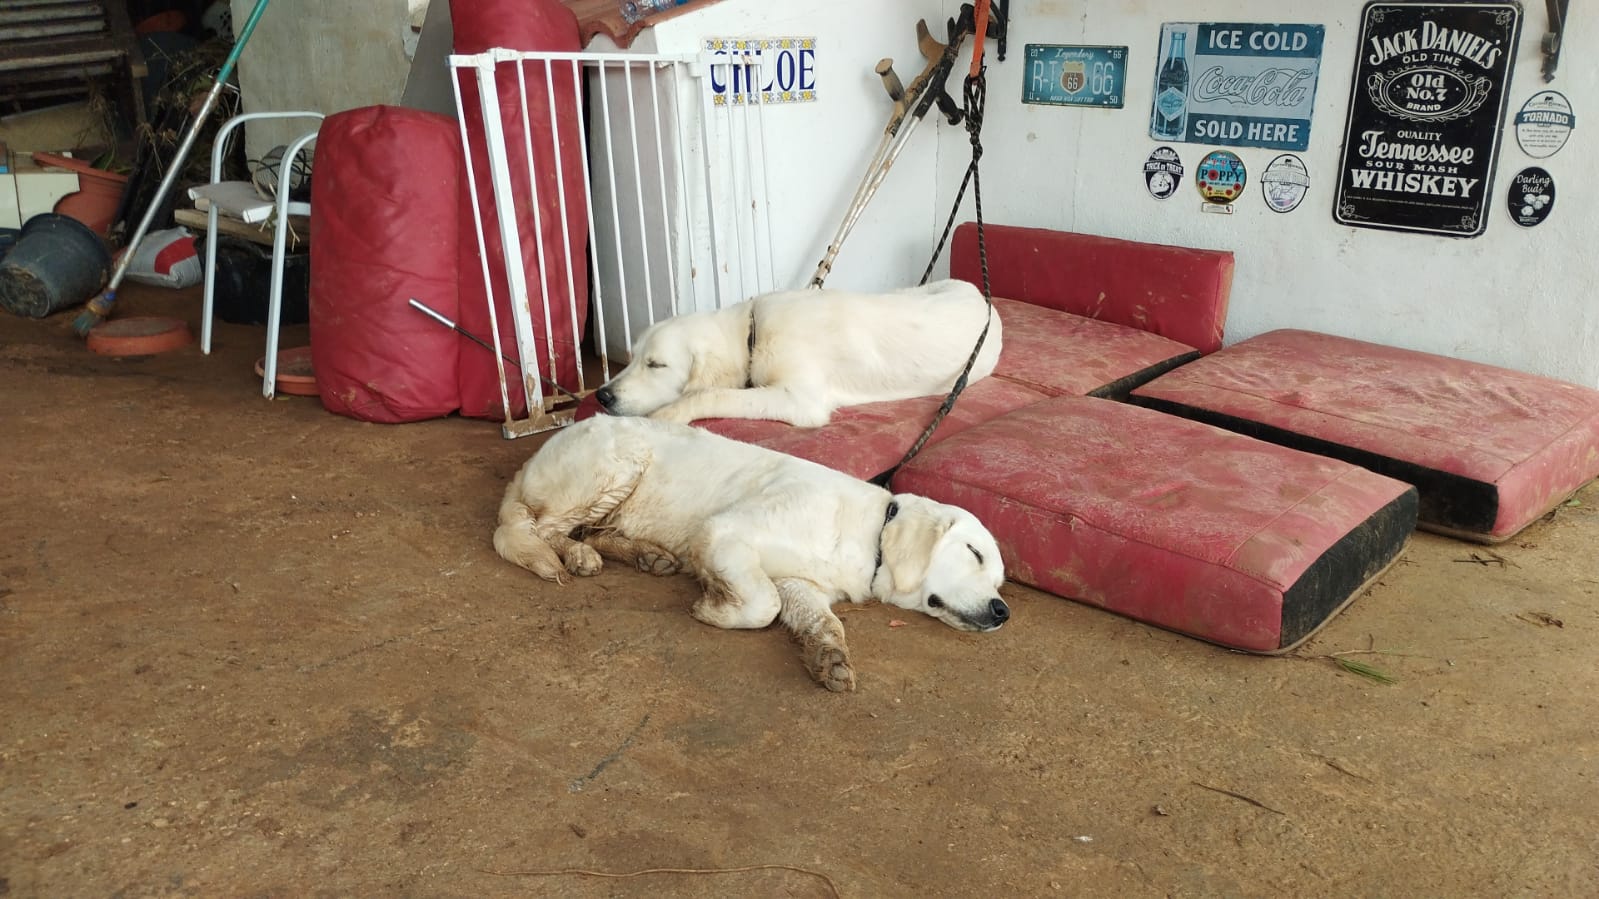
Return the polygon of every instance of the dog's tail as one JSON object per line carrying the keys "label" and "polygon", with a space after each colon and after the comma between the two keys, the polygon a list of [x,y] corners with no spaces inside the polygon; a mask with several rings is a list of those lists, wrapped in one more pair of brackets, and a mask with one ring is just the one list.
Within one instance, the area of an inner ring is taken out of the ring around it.
{"label": "dog's tail", "polygon": [[493,535],[494,548],[501,557],[536,574],[543,579],[563,584],[568,581],[567,572],[557,552],[538,532],[536,517],[532,508],[522,501],[519,478],[508,486],[499,510],[498,526]]}

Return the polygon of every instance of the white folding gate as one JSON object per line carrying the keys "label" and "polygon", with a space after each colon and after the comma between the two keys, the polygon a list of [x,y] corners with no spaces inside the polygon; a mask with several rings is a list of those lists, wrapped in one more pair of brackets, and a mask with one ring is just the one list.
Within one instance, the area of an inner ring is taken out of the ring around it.
{"label": "white folding gate", "polygon": [[[491,52],[450,57],[473,202],[475,238],[484,262],[480,275],[486,288],[490,310],[509,304],[519,365],[508,364],[504,337],[495,323],[489,335],[497,352],[507,438],[531,434],[570,423],[578,399],[612,377],[614,357],[625,358],[637,334],[655,321],[682,312],[719,308],[774,288],[764,132],[764,106],[758,57],[721,54],[690,57],[623,53]],[[707,80],[713,66],[737,68],[717,80],[747,88],[713,96]],[[475,85],[482,128],[469,128],[462,84]],[[490,276],[491,235],[497,235],[505,280]],[[479,183],[492,185],[493,209],[479,202]],[[527,397],[527,418],[513,417],[513,398]],[[574,93],[580,100],[576,116],[557,114]],[[573,203],[587,210],[585,227],[573,227]],[[578,359],[557,359],[557,342],[564,342]],[[586,330],[577,324],[588,309]]]}

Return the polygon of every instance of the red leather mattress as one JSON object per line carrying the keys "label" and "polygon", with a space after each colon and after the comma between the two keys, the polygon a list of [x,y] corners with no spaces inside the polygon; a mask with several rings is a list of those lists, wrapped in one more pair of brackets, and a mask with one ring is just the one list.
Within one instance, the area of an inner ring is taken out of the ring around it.
{"label": "red leather mattress", "polygon": [[[1208,354],[1221,348],[1234,265],[1232,252],[1188,248],[1061,231],[989,224],[984,227],[992,294],[1158,335]],[[975,224],[968,222],[957,228],[951,251],[951,276],[982,286]]]}
{"label": "red leather mattress", "polygon": [[1599,391],[1552,379],[1460,360],[1305,331],[1283,330],[1260,335],[1165,374],[1132,392],[1135,403],[1215,424],[1278,443],[1343,459],[1415,485],[1420,491],[1420,522],[1427,528],[1482,542],[1500,542],[1533,522],[1599,474]]}
{"label": "red leather mattress", "polygon": [[[943,395],[849,407],[835,411],[831,421],[821,428],[807,429],[767,420],[711,419],[698,422],[700,427],[744,442],[753,443],[816,462],[865,480],[874,477],[899,461],[929,423],[944,399]],[[983,421],[1046,398],[1046,395],[1019,384],[991,376],[966,388],[928,443],[933,445]]]}
{"label": "red leather mattress", "polygon": [[1228,647],[1263,653],[1286,651],[1311,635],[1397,557],[1415,526],[1417,494],[1412,487],[1351,464],[1278,446],[1207,425],[1104,399],[1063,396],[1032,404],[951,436],[925,451],[897,474],[892,487],[965,507],[996,535],[1011,579]]}

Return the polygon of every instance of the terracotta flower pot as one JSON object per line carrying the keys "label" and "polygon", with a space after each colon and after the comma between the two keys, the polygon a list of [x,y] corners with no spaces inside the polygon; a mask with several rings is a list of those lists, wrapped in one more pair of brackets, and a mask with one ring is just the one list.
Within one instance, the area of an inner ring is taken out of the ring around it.
{"label": "terracotta flower pot", "polygon": [[128,179],[125,175],[98,169],[81,160],[49,153],[37,152],[31,155],[36,163],[67,169],[79,175],[80,190],[61,198],[53,208],[53,212],[75,218],[103,237],[108,234],[121,201]]}

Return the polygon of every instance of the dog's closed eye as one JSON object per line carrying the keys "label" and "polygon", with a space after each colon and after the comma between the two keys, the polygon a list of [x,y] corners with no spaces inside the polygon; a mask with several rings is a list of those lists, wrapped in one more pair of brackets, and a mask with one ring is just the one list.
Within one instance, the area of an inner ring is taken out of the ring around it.
{"label": "dog's closed eye", "polygon": [[984,558],[980,552],[974,547],[968,544],[967,547],[976,558],[977,561],[980,566],[984,563]]}
{"label": "dog's closed eye", "polygon": [[645,363],[647,368],[654,369],[665,368],[666,364],[657,360],[649,359]]}

